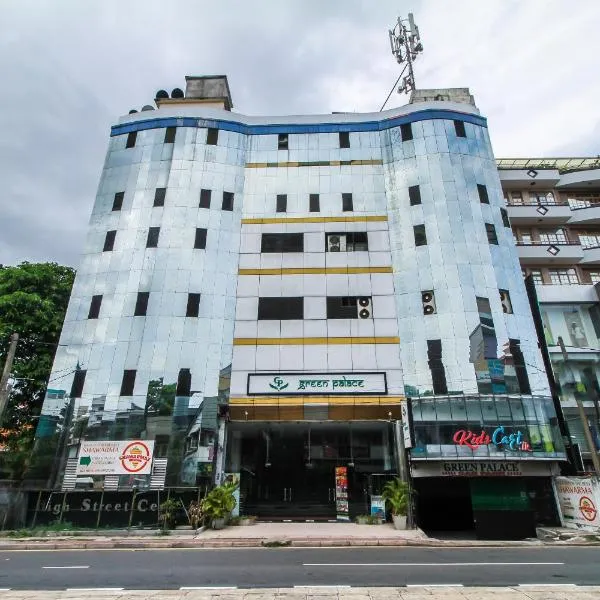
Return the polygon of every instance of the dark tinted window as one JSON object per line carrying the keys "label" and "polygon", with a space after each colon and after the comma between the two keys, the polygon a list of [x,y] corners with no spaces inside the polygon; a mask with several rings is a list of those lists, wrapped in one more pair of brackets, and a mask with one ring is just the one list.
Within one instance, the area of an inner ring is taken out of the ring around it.
{"label": "dark tinted window", "polygon": [[327,297],[326,301],[327,307],[327,319],[333,319],[348,318],[352,319],[363,318],[368,318],[372,316],[371,305],[371,297],[361,297],[351,296],[349,297]]}
{"label": "dark tinted window", "polygon": [[189,293],[187,302],[186,315],[188,317],[198,317],[199,315],[200,297],[200,293]]}
{"label": "dark tinted window", "polygon": [[267,253],[282,252],[303,252],[303,233],[263,233],[261,239],[261,252]]}
{"label": "dark tinted window", "polygon": [[288,134],[279,134],[278,137],[278,149],[281,150],[287,150],[288,148]]}
{"label": "dark tinted window", "polygon": [[413,139],[412,127],[411,123],[405,123],[407,124],[402,124],[400,127],[401,133],[401,137],[402,141],[408,141]]}
{"label": "dark tinted window", "polygon": [[179,370],[175,393],[177,397],[186,396],[191,396],[191,372],[189,368],[183,368]]}
{"label": "dark tinted window", "polygon": [[73,381],[72,383],[70,397],[73,398],[80,398],[82,395],[84,385],[87,371],[78,368],[75,372]]}
{"label": "dark tinted window", "polygon": [[326,252],[335,252],[368,251],[368,237],[367,232],[347,232],[333,233],[326,233]]}
{"label": "dark tinted window", "polygon": [[166,144],[170,143],[174,143],[176,135],[176,127],[167,127],[165,132],[164,143]]}
{"label": "dark tinted window", "polygon": [[287,210],[287,195],[283,194],[278,194],[276,200],[276,212],[286,212]]}
{"label": "dark tinted window", "polygon": [[209,189],[201,189],[200,194],[200,201],[199,206],[202,208],[210,208],[211,198],[211,190]]}
{"label": "dark tinted window", "polygon": [[115,194],[113,202],[112,211],[120,211],[122,208],[124,197],[124,192],[119,192]]}
{"label": "dark tinted window", "polygon": [[134,147],[136,143],[137,133],[138,132],[130,132],[127,137],[126,146],[126,148],[130,148]]}
{"label": "dark tinted window", "polygon": [[282,298],[259,298],[258,311],[258,320],[278,320],[303,319],[303,297],[284,297]]}
{"label": "dark tinted window", "polygon": [[414,232],[415,244],[417,246],[427,245],[427,240],[425,228],[425,225],[417,225],[413,227]]}
{"label": "dark tinted window", "polygon": [[133,394],[136,376],[136,370],[124,370],[120,392],[120,396],[132,396]]}
{"label": "dark tinted window", "polygon": [[459,137],[466,137],[466,134],[464,122],[459,120],[454,120],[454,124],[456,136]]}
{"label": "dark tinted window", "polygon": [[339,142],[340,148],[350,148],[350,141],[349,132],[339,132]]}
{"label": "dark tinted window", "polygon": [[113,251],[116,235],[116,230],[111,230],[106,233],[105,242],[104,241],[103,251]]}
{"label": "dark tinted window", "polygon": [[345,212],[349,211],[353,211],[353,198],[351,193],[342,193],[342,210]]}
{"label": "dark tinted window", "polygon": [[495,227],[493,224],[487,223],[485,224],[488,241],[491,245],[492,244],[498,245],[498,241],[496,232]]}
{"label": "dark tinted window", "polygon": [[222,210],[231,211],[233,211],[234,198],[234,194],[231,192],[223,192]]}
{"label": "dark tinted window", "polygon": [[217,145],[218,141],[218,134],[219,130],[215,128],[208,128],[207,131],[206,145]]}
{"label": "dark tinted window", "polygon": [[149,292],[138,292],[136,300],[136,303],[134,312],[134,316],[145,316],[147,312],[148,303],[149,299]]}
{"label": "dark tinted window", "polygon": [[409,190],[409,195],[410,205],[412,206],[421,204],[421,200],[420,187],[419,185],[409,186],[408,192]]}
{"label": "dark tinted window", "polygon": [[153,206],[156,207],[160,207],[164,206],[166,193],[166,188],[156,188]]}
{"label": "dark tinted window", "polygon": [[101,295],[93,295],[92,298],[88,314],[88,319],[97,319],[99,315],[101,305],[103,296]]}
{"label": "dark tinted window", "polygon": [[511,227],[508,215],[507,210],[503,208],[500,209],[503,225],[506,227]]}
{"label": "dark tinted window", "polygon": [[195,236],[194,249],[206,249],[207,229],[203,228],[196,228]]}
{"label": "dark tinted window", "polygon": [[319,212],[320,210],[319,194],[310,194],[309,199],[309,211],[312,212]]}
{"label": "dark tinted window", "polygon": [[159,235],[160,231],[160,227],[150,227],[148,233],[146,245],[147,248],[156,248],[158,245]]}
{"label": "dark tinted window", "polygon": [[477,188],[479,196],[480,202],[482,203],[489,204],[489,198],[486,185],[481,184],[477,184]]}

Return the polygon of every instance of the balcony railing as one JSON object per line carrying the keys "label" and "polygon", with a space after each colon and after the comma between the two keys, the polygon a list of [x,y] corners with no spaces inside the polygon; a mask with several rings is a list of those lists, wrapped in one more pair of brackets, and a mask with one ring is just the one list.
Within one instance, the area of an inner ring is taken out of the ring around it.
{"label": "balcony railing", "polygon": [[567,202],[571,210],[579,210],[583,209],[596,207],[600,206],[600,197],[587,198],[583,197],[584,198],[568,198]]}
{"label": "balcony railing", "polygon": [[517,246],[552,246],[550,245],[559,246],[581,246],[581,243],[578,241],[551,241],[531,240],[529,241],[517,240],[516,243]]}

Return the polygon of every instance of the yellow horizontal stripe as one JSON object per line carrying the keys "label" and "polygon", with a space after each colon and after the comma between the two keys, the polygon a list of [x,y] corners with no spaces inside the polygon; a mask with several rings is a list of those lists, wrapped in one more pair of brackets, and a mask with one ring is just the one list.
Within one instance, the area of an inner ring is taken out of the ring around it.
{"label": "yellow horizontal stripe", "polygon": [[246,168],[280,168],[290,167],[294,168],[303,167],[312,167],[319,166],[323,167],[334,166],[351,166],[374,165],[382,165],[383,163],[382,159],[359,159],[355,160],[320,161],[292,161],[270,162],[250,162],[245,165]]}
{"label": "yellow horizontal stripe", "polygon": [[343,345],[366,344],[399,344],[399,337],[307,337],[305,338],[234,338],[233,345],[241,346],[252,345],[250,346],[259,345]]}
{"label": "yellow horizontal stripe", "polygon": [[393,273],[392,267],[329,267],[327,268],[276,268],[254,269],[239,269],[238,274],[241,275],[289,275],[312,274],[356,274],[379,273]]}
{"label": "yellow horizontal stripe", "polygon": [[267,405],[280,406],[294,406],[318,404],[327,405],[383,405],[398,404],[404,400],[404,396],[303,396],[299,395],[294,397],[268,396],[244,397],[231,397],[229,401],[229,405],[246,406],[263,406]]}
{"label": "yellow horizontal stripe", "polygon": [[241,220],[242,224],[269,224],[302,223],[318,223],[341,222],[383,222],[388,221],[387,215],[376,215],[374,216],[339,216],[317,217],[298,217],[278,218],[246,218]]}

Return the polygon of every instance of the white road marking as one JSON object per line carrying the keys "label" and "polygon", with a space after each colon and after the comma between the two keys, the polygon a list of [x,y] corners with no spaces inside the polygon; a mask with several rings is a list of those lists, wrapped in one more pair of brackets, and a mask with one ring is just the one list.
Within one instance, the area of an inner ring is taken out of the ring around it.
{"label": "white road marking", "polygon": [[577,587],[577,584],[567,583],[562,584],[556,583],[549,584],[547,583],[521,583],[517,585],[520,587]]}
{"label": "white road marking", "polygon": [[12,589],[10,588],[0,588],[0,592],[9,591]]}
{"label": "white road marking", "polygon": [[86,569],[90,567],[88,566],[44,566],[41,568],[46,569]]}
{"label": "white road marking", "polygon": [[66,588],[66,591],[82,592],[91,591],[122,591],[125,589],[122,587],[99,587],[95,588]]}
{"label": "white road marking", "polygon": [[347,567],[376,567],[380,566],[387,567],[391,566],[404,567],[446,567],[469,566],[542,566],[547,565],[549,566],[564,565],[564,562],[465,562],[461,563],[303,563],[303,566],[328,567],[336,566]]}
{"label": "white road marking", "polygon": [[340,588],[347,589],[352,587],[349,585],[294,585],[294,588],[299,589],[336,589]]}
{"label": "white road marking", "polygon": [[464,584],[458,584],[454,583],[450,584],[430,584],[424,583],[422,584],[408,584],[405,586],[409,588],[426,587],[464,587]]}
{"label": "white road marking", "polygon": [[238,589],[237,586],[183,586],[178,589],[183,590],[227,590]]}

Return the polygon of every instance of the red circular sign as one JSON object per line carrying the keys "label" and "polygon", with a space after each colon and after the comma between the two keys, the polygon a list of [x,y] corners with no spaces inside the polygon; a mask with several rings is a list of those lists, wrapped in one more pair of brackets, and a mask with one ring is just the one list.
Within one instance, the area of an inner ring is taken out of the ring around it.
{"label": "red circular sign", "polygon": [[129,444],[125,449],[122,456],[118,457],[122,465],[125,470],[131,473],[136,473],[144,469],[146,465],[151,459],[150,452],[146,444],[137,441]]}
{"label": "red circular sign", "polygon": [[585,519],[589,521],[594,521],[597,514],[597,510],[593,502],[590,498],[586,496],[581,496],[579,503],[579,507],[580,511]]}

